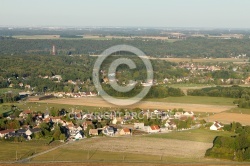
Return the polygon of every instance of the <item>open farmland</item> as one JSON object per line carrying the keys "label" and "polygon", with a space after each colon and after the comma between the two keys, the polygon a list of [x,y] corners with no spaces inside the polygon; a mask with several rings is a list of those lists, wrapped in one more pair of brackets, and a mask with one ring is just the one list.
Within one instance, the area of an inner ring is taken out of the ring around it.
{"label": "open farmland", "polygon": [[[236,106],[221,105],[217,105],[197,104],[177,103],[172,102],[168,102],[148,101],[142,101],[138,103],[130,106],[125,106],[128,108],[132,108],[151,109],[163,109],[168,110],[166,109],[182,108],[186,111],[201,112],[206,112],[217,113],[225,111],[235,107]],[[87,97],[85,98],[75,98],[55,99],[40,101],[37,102],[42,103],[51,103],[58,104],[77,105],[89,106],[102,107],[110,107],[117,108],[118,106],[110,104],[103,99],[98,97]]]}
{"label": "open farmland", "polygon": [[155,134],[145,135],[145,137],[154,138],[174,139],[181,140],[186,140],[198,142],[212,143],[215,137],[218,136],[232,136],[232,133],[227,131],[219,131],[221,132],[216,131],[212,131],[208,129],[196,129],[194,130],[190,130],[178,132],[162,133]]}
{"label": "open farmland", "polygon": [[209,59],[201,58],[194,59],[196,58],[192,59],[194,58],[149,58],[152,59],[157,59],[164,60],[172,62],[177,62],[175,63],[182,62],[196,62],[203,63],[210,62],[208,63],[213,62],[226,62],[241,63],[243,62],[248,63],[248,59],[243,59],[227,58],[213,58]]}
{"label": "open farmland", "polygon": [[60,37],[60,35],[20,35],[18,36],[13,36],[13,38],[22,39],[59,39]]}
{"label": "open farmland", "polygon": [[[91,160],[108,161],[127,161],[125,160],[134,161],[148,161],[173,160],[183,160],[187,159],[192,160],[196,159],[203,158],[206,150],[212,146],[212,143],[197,142],[182,140],[175,140],[173,139],[169,140],[158,138],[134,137],[112,138],[102,137],[97,138],[86,139],[76,142],[67,145],[54,151],[34,158],[33,161],[52,160],[53,156],[55,161],[82,161],[87,159]],[[193,148],[183,148],[184,146]]]}
{"label": "open farmland", "polygon": [[210,116],[208,119],[210,122],[217,121],[224,123],[230,123],[234,121],[237,122],[239,122],[244,125],[250,125],[250,115],[248,114],[231,113],[226,112],[222,112],[222,113],[215,114]]}
{"label": "open farmland", "polygon": [[30,156],[30,155],[39,153],[43,151],[47,150],[59,145],[61,143],[57,141],[49,145],[46,145],[47,141],[45,140],[34,140],[27,142],[26,141],[22,142],[16,142],[0,141],[0,152],[1,150],[0,158],[0,162],[5,162],[14,161],[17,159],[23,159]]}

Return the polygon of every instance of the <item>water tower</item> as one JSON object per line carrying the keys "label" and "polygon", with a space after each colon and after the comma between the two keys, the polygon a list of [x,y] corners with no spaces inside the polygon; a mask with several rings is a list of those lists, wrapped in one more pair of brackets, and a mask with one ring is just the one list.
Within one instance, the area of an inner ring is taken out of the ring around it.
{"label": "water tower", "polygon": [[55,45],[52,45],[52,55],[56,55],[56,50]]}

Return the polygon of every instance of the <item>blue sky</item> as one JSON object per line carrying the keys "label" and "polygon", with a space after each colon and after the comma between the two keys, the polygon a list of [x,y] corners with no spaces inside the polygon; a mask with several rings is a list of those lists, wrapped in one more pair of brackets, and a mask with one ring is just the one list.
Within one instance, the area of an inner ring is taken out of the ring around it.
{"label": "blue sky", "polygon": [[223,28],[250,28],[250,0],[0,0],[1,7],[0,12],[0,26],[129,26],[152,27],[200,27]]}

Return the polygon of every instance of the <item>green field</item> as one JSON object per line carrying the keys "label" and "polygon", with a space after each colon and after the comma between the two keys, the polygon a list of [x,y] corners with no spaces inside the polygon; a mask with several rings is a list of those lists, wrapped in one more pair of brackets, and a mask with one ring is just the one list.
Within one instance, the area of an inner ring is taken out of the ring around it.
{"label": "green field", "polygon": [[190,130],[178,132],[164,133],[160,133],[147,135],[144,137],[159,138],[169,139],[186,140],[190,141],[203,142],[212,143],[215,137],[218,136],[231,136],[235,134],[225,131],[211,131],[208,129],[193,129],[195,130]]}
{"label": "green field", "polygon": [[83,106],[75,105],[77,106],[71,105],[61,104],[45,103],[27,102],[22,102],[18,103],[8,103],[0,104],[0,114],[6,112],[10,111],[11,107],[11,105],[15,105],[16,106],[21,110],[29,110],[37,112],[45,112],[53,108],[53,106],[56,110],[60,110],[63,108],[67,110],[68,111],[76,110],[91,111],[89,112],[106,111],[107,109],[108,108],[103,108],[87,106]]}
{"label": "green field", "polygon": [[94,151],[89,151],[81,149],[70,150],[67,148],[61,148],[41,156],[36,157],[30,161],[35,163],[38,162],[51,162],[55,161],[58,162],[69,162],[69,161],[73,162],[92,163],[113,163],[111,162],[118,163],[131,163],[129,164],[138,163],[152,163],[163,164],[170,163],[168,164],[179,163],[221,163],[221,161],[215,161],[211,159],[207,159],[203,158],[199,159],[195,158],[182,158],[170,156],[159,156],[143,154],[137,154],[120,152],[116,152]]}
{"label": "green field", "polygon": [[115,152],[95,151],[92,150],[88,151],[80,148],[78,149],[71,149],[64,147],[51,152],[34,158],[32,161],[59,161],[75,161],[84,162],[93,160],[98,161],[122,161],[126,160],[135,161],[152,161],[152,162],[156,161],[160,161],[161,157],[159,156],[155,156],[151,155],[124,153]]}
{"label": "green field", "polygon": [[1,141],[0,142],[0,151],[1,153],[0,158],[0,162],[3,161],[15,161],[17,156],[17,159],[21,159],[26,158],[37,153],[47,150],[60,144],[60,142],[53,142],[49,145],[46,145],[46,140],[35,140],[37,141],[32,140],[32,141],[17,142]]}
{"label": "green field", "polygon": [[[56,161],[57,162],[68,162],[99,163],[97,162],[104,163],[110,162],[121,163],[119,162],[125,163],[129,162],[130,163],[136,162],[137,163],[173,163],[203,163],[218,163],[216,164],[225,163],[229,162],[227,161],[210,159],[202,157],[198,158],[183,157],[179,157],[172,155],[154,155],[146,154],[143,152],[139,153],[135,151],[135,153],[129,153],[125,151],[115,152],[108,151],[104,151],[101,146],[95,150],[86,148],[86,140],[81,140],[67,145],[43,155],[33,158],[30,162],[41,162],[45,161],[50,162]],[[220,135],[225,136],[231,136],[233,133],[225,132],[221,132],[211,131],[204,129],[197,129],[195,130],[186,131],[180,132],[176,132],[165,134],[155,134],[133,137],[133,139],[138,139],[143,138],[141,141],[149,139],[154,138],[161,140],[165,139],[167,145],[170,142],[169,139],[176,140],[180,140],[186,141],[194,141],[193,143],[199,142],[208,143],[212,143],[215,137]],[[114,145],[117,146],[115,142],[118,138],[105,138],[102,140],[95,138],[90,138],[93,145],[99,141],[107,141],[107,139],[114,139]],[[93,146],[88,144],[87,146],[89,147]],[[188,148],[187,146],[182,148]],[[178,151],[182,151],[180,148]],[[122,139],[125,141],[127,139]],[[167,151],[169,149],[164,149]],[[112,148],[112,145],[109,146]],[[119,138],[120,140],[123,138]],[[157,143],[154,144],[158,145]]]}
{"label": "green field", "polygon": [[233,108],[227,111],[225,111],[229,113],[233,113],[246,114],[250,114],[250,109],[244,108]]}
{"label": "green field", "polygon": [[199,96],[183,96],[181,97],[169,97],[161,99],[145,99],[145,101],[153,101],[160,102],[177,103],[195,104],[218,105],[229,105],[233,106],[234,105],[233,103],[234,99],[232,98],[217,97]]}

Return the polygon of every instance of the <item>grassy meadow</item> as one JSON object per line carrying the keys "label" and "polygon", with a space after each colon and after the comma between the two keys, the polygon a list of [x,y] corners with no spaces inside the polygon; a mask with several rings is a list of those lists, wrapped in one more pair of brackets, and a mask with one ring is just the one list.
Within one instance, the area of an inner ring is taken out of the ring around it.
{"label": "grassy meadow", "polygon": [[214,105],[229,105],[233,106],[234,105],[233,103],[234,99],[232,98],[217,97],[201,96],[184,96],[180,97],[170,97],[159,99],[145,99],[145,101],[165,102],[168,103],[178,103],[195,104]]}
{"label": "grassy meadow", "polygon": [[193,129],[195,130],[190,130],[177,132],[165,133],[159,133],[155,134],[145,135],[145,137],[156,138],[172,139],[183,140],[193,141],[197,142],[201,142],[212,143],[215,137],[218,136],[230,136],[235,134],[225,131],[212,131],[208,129]]}
{"label": "grassy meadow", "polygon": [[17,157],[18,161],[19,159],[23,159],[35,154],[42,152],[56,146],[60,144],[60,142],[56,141],[57,142],[53,142],[49,145],[46,144],[46,140],[35,140],[20,142],[16,142],[4,141],[0,140],[0,153],[1,151],[0,158],[0,162],[15,161]]}

